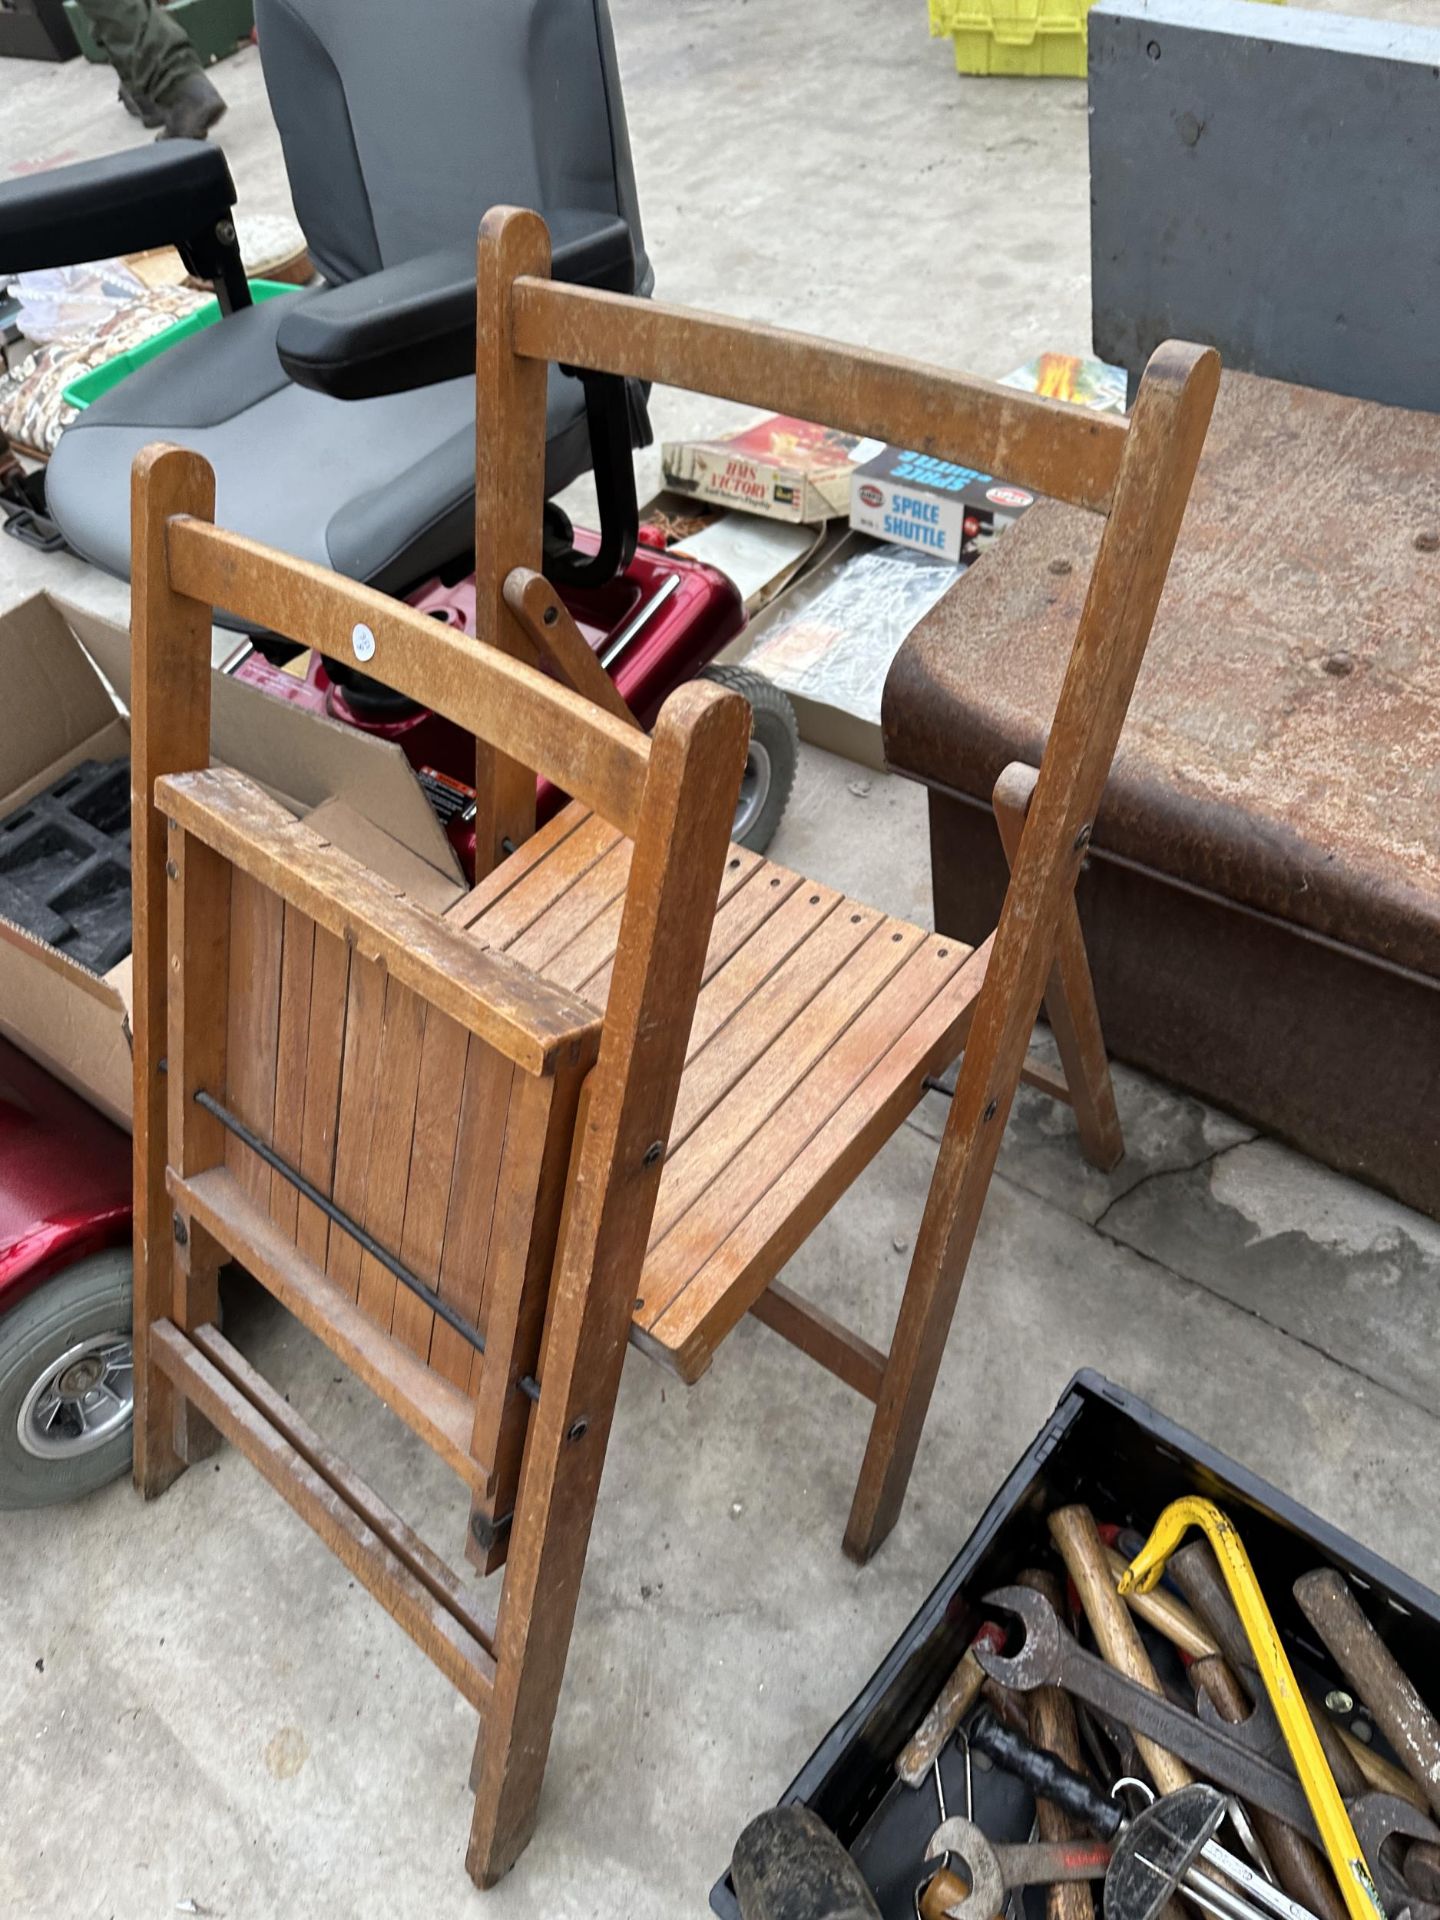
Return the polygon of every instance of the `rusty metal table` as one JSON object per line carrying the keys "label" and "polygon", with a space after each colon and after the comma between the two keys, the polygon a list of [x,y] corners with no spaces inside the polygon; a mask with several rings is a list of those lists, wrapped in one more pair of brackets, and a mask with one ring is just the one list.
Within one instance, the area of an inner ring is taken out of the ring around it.
{"label": "rusty metal table", "polygon": [[[1440,419],[1240,374],[1226,375],[1165,595],[1077,894],[1112,1052],[1180,1084],[1431,1213],[1440,1215]],[[1006,873],[987,797],[1004,763],[1040,752],[1099,528],[1083,513],[1042,501],[961,580],[908,640],[892,667],[883,704],[887,759],[929,787],[936,927],[963,938],[992,920]]]}

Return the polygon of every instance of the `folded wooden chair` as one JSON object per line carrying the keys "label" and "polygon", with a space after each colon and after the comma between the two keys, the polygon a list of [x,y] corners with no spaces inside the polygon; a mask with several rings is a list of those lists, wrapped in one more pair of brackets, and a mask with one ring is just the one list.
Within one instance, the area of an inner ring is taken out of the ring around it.
{"label": "folded wooden chair", "polygon": [[[215,528],[212,474],[198,455],[152,448],[137,461],[134,495],[136,1481],[154,1496],[222,1434],[244,1451],[481,1712],[469,1871],[484,1886],[506,1872],[532,1831],[627,1337],[690,1380],[750,1310],[874,1402],[871,1434],[845,1544],[864,1558],[894,1524],[987,1186],[1041,1000],[1046,999],[1066,1077],[1037,1076],[1074,1105],[1087,1152],[1109,1162],[1121,1145],[1071,892],[1164,579],[1216,386],[1215,355],[1171,344],[1151,360],[1129,426],[970,379],[769,329],[550,283],[546,229],[531,213],[488,217],[479,249],[478,645],[373,591]],[[670,697],[649,739],[634,727],[540,574],[546,362],[553,361],[740,398],[986,468],[1109,517],[1042,767],[1008,769],[996,796],[1013,874],[996,934],[976,951],[901,923],[728,844],[748,721],[739,698],[698,682]],[[438,919],[325,842],[247,780],[209,764],[209,625],[214,606],[343,658],[360,639],[370,672],[475,733],[481,862],[495,866],[447,920]],[[493,1623],[458,1578],[258,1374],[216,1327],[216,1271],[239,1260],[451,1465],[470,1490],[469,1559],[505,1576]],[[962,1046],[962,1066],[893,1341],[884,1355],[778,1284],[779,1269]],[[543,831],[532,835],[537,771],[575,798]]]}

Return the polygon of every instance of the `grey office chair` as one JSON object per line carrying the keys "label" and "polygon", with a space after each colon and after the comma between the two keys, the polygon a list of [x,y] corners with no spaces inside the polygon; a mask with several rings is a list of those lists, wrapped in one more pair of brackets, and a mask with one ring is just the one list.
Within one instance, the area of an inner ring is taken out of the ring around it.
{"label": "grey office chair", "polygon": [[[46,509],[69,546],[121,578],[129,575],[129,468],[138,449],[159,438],[196,448],[215,466],[221,523],[388,591],[401,592],[473,546],[475,239],[480,218],[492,204],[528,205],[543,214],[555,240],[555,277],[647,294],[654,278],[645,255],[607,0],[255,0],[261,59],[297,213],[324,287],[251,305],[230,222],[235,193],[222,152],[203,143],[172,141],[0,186],[0,274],[176,243],[192,270],[214,281],[226,317],[132,374],[64,431],[47,472]],[[604,458],[623,495],[633,445],[648,440],[643,398],[635,389],[551,370],[547,426],[547,495]],[[606,545],[593,573],[625,565],[633,538],[633,477],[627,513],[600,486]]]}

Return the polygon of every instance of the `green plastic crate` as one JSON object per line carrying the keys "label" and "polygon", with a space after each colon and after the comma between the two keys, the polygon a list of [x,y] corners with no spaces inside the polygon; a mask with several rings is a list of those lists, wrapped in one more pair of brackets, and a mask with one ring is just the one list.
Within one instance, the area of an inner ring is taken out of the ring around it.
{"label": "green plastic crate", "polygon": [[[928,0],[930,34],[953,36],[957,71],[970,75],[1087,77],[1088,11],[1094,0]],[[1267,0],[1271,4],[1285,4],[1285,0]]]}
{"label": "green plastic crate", "polygon": [[[248,39],[254,28],[253,0],[172,0],[166,11],[181,24],[205,64],[211,64],[233,53],[238,43]],[[107,56],[94,37],[88,17],[74,0],[65,0],[64,12],[81,50],[87,59],[95,63],[108,64]]]}
{"label": "green plastic crate", "polygon": [[[176,344],[221,319],[219,301],[212,298],[194,311],[132,348],[80,375],[62,390],[66,403],[82,411],[122,382],[130,374]],[[257,304],[298,290],[293,284],[256,279],[249,282],[253,302]]]}

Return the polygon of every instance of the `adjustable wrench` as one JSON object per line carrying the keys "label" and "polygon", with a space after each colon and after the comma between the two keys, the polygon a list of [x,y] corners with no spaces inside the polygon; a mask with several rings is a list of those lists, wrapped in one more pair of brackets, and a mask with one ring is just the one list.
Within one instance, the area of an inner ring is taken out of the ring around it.
{"label": "adjustable wrench", "polygon": [[[985,1596],[985,1605],[1018,1615],[1025,1628],[1025,1643],[1018,1655],[1003,1657],[985,1649],[976,1656],[987,1674],[1001,1686],[1026,1693],[1041,1685],[1060,1685],[1101,1713],[1118,1719],[1191,1765],[1219,1785],[1284,1820],[1313,1839],[1319,1837],[1303,1791],[1296,1777],[1251,1744],[1264,1727],[1255,1727],[1248,1740],[1233,1727],[1205,1723],[1129,1679],[1080,1647],[1042,1597],[1023,1587],[1005,1587]],[[1353,1815],[1365,1820],[1369,1840],[1361,1836],[1370,1870],[1396,1907],[1408,1905],[1416,1920],[1426,1911],[1384,1866],[1380,1850],[1391,1835],[1413,1835],[1417,1821],[1426,1830],[1414,1836],[1440,1840],[1440,1829],[1393,1796],[1364,1794],[1351,1803]],[[1440,1920],[1432,1907],[1429,1920]]]}

